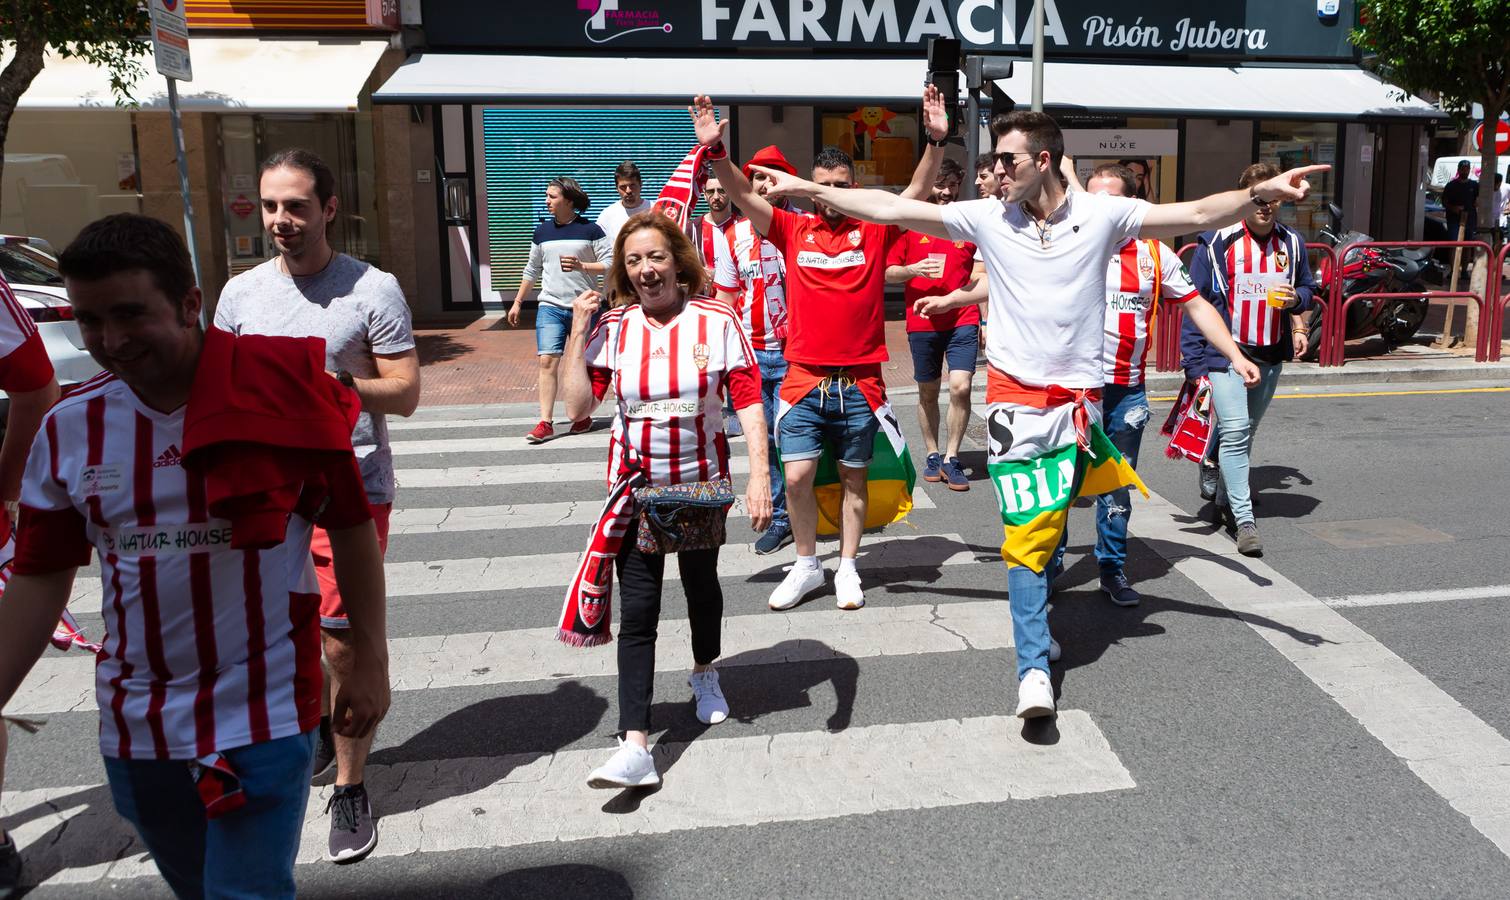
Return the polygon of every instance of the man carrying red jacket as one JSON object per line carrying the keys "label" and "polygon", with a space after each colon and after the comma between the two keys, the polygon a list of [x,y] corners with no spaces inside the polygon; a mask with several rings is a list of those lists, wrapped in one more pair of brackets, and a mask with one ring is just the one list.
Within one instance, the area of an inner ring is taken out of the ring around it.
{"label": "man carrying red jacket", "polygon": [[[107,373],[82,385],[50,410],[32,449],[23,486],[15,573],[0,603],[0,707],[10,700],[45,646],[70,594],[77,569],[100,553],[105,633],[96,676],[101,748],[114,805],[142,837],[165,879],[177,895],[295,896],[293,869],[309,793],[308,779],[321,703],[319,588],[309,559],[311,533],[317,522],[329,531],[338,578],[346,592],[358,662],[334,702],[335,728],[356,738],[371,731],[389,707],[383,573],[374,525],[350,445],[291,495],[282,542],[250,550],[233,547],[237,517],[221,518],[214,491],[225,484],[248,489],[245,476],[187,466],[185,422],[206,413],[190,401],[207,338],[198,323],[202,300],[185,246],[171,227],[147,217],[121,213],[88,225],[60,257],[60,267],[86,347]],[[307,381],[306,409],[322,402],[338,417],[334,383]],[[270,434],[268,452],[288,457],[304,436]],[[307,341],[264,345],[296,365]],[[266,465],[271,493],[298,464]],[[219,402],[234,406],[248,398],[228,389]],[[238,458],[247,459],[249,443],[237,443]]]}

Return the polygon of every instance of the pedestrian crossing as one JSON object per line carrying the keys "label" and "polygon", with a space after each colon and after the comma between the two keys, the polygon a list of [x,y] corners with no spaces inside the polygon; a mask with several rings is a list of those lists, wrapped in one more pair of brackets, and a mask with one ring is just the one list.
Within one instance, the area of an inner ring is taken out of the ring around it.
{"label": "pedestrian crossing", "polygon": [[[664,740],[655,750],[668,785],[627,815],[604,815],[604,794],[585,788],[586,773],[611,753],[611,743],[594,739],[497,755],[370,763],[366,779],[380,818],[379,856],[581,840],[1133,789],[1135,782],[1090,714],[1068,709],[1058,720],[1057,744],[1039,744],[1026,738],[1004,689],[976,716],[831,728],[822,711],[805,729],[762,735],[735,719],[696,740]],[[391,635],[389,664],[396,711],[442,692],[489,690],[528,696],[588,690],[603,711],[595,733],[611,732],[616,663],[614,646],[581,650],[556,641],[553,621],[600,503],[607,448],[606,428],[528,449],[516,439],[523,417],[462,415],[392,422],[399,485],[385,570],[391,608],[465,595],[497,596],[502,627],[442,620],[418,632]],[[750,583],[757,602],[727,600],[722,646],[726,683],[759,681],[794,666],[863,666],[870,660],[989,656],[1011,671],[1012,627],[997,550],[991,542],[971,545],[920,483],[912,519],[865,537],[858,565],[875,587],[870,607],[857,613],[835,610],[827,593],[791,612],[768,612],[762,600],[796,556],[791,545],[767,557],[753,553],[748,529],[735,527],[720,557],[720,579],[736,594]],[[115,815],[102,784],[7,790],[0,807],[26,853],[28,868],[51,886],[157,875],[134,836]],[[94,742],[93,659],[49,652],[37,665],[7,710],[14,715],[51,719],[46,729],[77,728],[79,741]],[[667,565],[667,598],[655,669],[671,677],[692,667],[689,622],[678,614],[678,566]],[[438,506],[427,488],[518,487],[534,483],[551,486],[533,502]],[[299,862],[314,863],[326,846],[326,788],[312,792]],[[994,588],[988,599],[930,594],[929,583],[956,570]],[[74,606],[87,613],[99,608],[99,581],[80,573]],[[459,551],[440,559],[414,559],[419,540]],[[111,849],[108,859],[68,852],[76,840]],[[738,440],[731,455],[737,478],[748,469]],[[833,568],[838,543],[824,539],[818,550]],[[731,515],[748,522],[741,499]],[[549,810],[549,815],[518,815],[524,809]]]}

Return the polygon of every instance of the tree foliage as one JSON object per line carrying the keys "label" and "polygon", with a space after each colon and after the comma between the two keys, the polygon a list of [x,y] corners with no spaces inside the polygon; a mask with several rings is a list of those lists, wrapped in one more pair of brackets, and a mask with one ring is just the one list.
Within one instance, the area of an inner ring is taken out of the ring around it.
{"label": "tree foliage", "polygon": [[147,6],[139,0],[0,0],[0,47],[10,52],[10,60],[0,72],[0,146],[2,150],[10,120],[22,96],[44,67],[48,48],[64,58],[77,58],[106,70],[118,105],[132,102],[131,87],[146,71],[140,59],[151,47],[145,36],[151,33]]}

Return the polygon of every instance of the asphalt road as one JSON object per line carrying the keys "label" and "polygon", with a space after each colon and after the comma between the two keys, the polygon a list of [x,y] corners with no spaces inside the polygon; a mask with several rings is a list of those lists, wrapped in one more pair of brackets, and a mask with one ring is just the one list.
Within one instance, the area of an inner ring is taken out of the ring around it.
{"label": "asphalt road", "polygon": [[[1503,679],[1510,580],[1504,495],[1510,463],[1510,392],[1393,384],[1380,396],[1359,385],[1276,400],[1258,434],[1254,477],[1267,556],[1251,564],[1203,522],[1193,465],[1166,460],[1151,433],[1139,468],[1156,497],[1135,504],[1129,574],[1146,596],[1139,608],[1118,609],[1096,591],[1091,511],[1074,511],[1070,562],[1050,618],[1065,655],[1053,672],[1062,710],[1057,727],[1022,728],[1010,715],[1015,696],[999,529],[978,443],[961,455],[977,479],[967,494],[919,484],[929,502],[905,523],[865,538],[866,610],[839,615],[829,589],[782,618],[764,609],[782,562],[726,549],[724,681],[734,718],[708,729],[693,718],[673,622],[663,623],[655,713],[665,786],[654,794],[621,796],[585,788],[586,770],[611,753],[617,710],[611,648],[541,655],[560,605],[559,560],[579,551],[601,482],[552,478],[551,467],[602,461],[602,433],[520,448],[529,407],[425,409],[393,434],[401,442],[399,520],[409,523],[390,545],[390,632],[403,685],[378,738],[369,779],[383,834],[373,858],[341,868],[317,860],[325,822],[312,815],[298,873],[303,896],[586,898],[1020,896],[1504,896],[1509,870],[1510,782],[1510,704]],[[110,811],[95,743],[95,713],[41,691],[32,699],[50,720],[38,736],[13,738],[3,822],[22,840],[38,897],[165,896]],[[662,618],[685,618],[680,583],[668,582]],[[921,447],[909,395],[895,397],[910,442]]]}

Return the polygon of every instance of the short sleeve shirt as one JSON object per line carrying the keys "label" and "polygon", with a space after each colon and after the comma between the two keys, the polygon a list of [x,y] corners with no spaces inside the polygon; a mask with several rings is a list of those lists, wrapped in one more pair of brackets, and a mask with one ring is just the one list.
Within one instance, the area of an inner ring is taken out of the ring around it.
{"label": "short sleeve shirt", "polygon": [[767,237],[782,252],[787,268],[788,333],[784,353],[789,361],[824,368],[881,363],[888,359],[884,331],[884,273],[890,248],[901,236],[900,228],[846,219],[832,225],[816,214],[801,214],[775,208]]}
{"label": "short sleeve shirt", "polygon": [[953,241],[909,230],[892,246],[887,266],[906,266],[937,254],[944,256],[944,268],[942,276],[936,279],[919,277],[909,280],[904,287],[907,332],[946,332],[961,326],[980,325],[979,306],[973,305],[926,317],[918,315],[914,308],[916,301],[924,297],[945,295],[966,285],[974,268],[976,249],[970,242],[957,240]]}
{"label": "short sleeve shirt", "polygon": [[1152,320],[1159,303],[1182,304],[1198,294],[1175,250],[1158,241],[1133,239],[1126,242],[1110,260],[1107,277],[1105,333],[1105,383],[1130,386],[1143,384]]}
{"label": "short sleeve shirt", "polygon": [[661,324],[649,319],[638,304],[611,310],[606,313],[589,339],[585,352],[587,365],[608,377],[620,411],[614,420],[608,477],[610,483],[630,468],[630,455],[637,457],[654,486],[713,479],[729,474],[727,439],[723,429],[721,389],[731,373],[757,367],[754,351],[730,307],[706,298],[692,298],[672,322]]}
{"label": "short sleeve shirt", "polygon": [[[344,254],[337,254],[322,273],[295,278],[281,271],[275,258],[231,279],[223,288],[215,316],[215,326],[232,333],[300,337],[319,336],[326,340],[326,364],[329,371],[348,371],[356,378],[376,378],[378,374],[373,354],[398,354],[415,348],[410,309],[394,276]],[[395,476],[385,416],[362,410],[351,438],[371,504],[391,504],[395,495]]]}
{"label": "short sleeve shirt", "polygon": [[1041,231],[1038,222],[1018,204],[1008,205],[995,198],[951,203],[941,208],[942,220],[953,238],[977,244],[988,272],[990,321],[986,349],[988,362],[1002,372],[1029,384],[1085,389],[1103,386],[1102,343],[1105,317],[1107,261],[1121,245],[1138,233],[1150,204],[1141,200],[1075,191],[1068,194]]}

